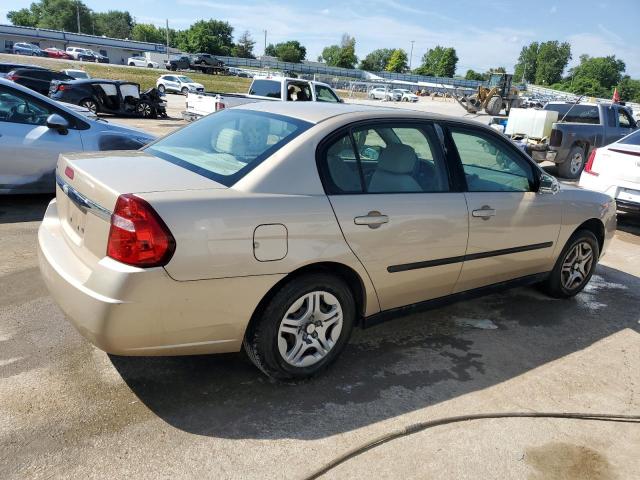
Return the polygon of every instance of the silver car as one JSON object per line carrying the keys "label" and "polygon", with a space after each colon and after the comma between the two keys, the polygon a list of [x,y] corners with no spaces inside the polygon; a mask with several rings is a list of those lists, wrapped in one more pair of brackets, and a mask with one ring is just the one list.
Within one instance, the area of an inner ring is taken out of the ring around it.
{"label": "silver car", "polygon": [[80,333],[101,349],[120,355],[174,355],[234,352],[244,348],[257,367],[275,378],[302,378],[319,372],[334,360],[346,344],[353,326],[366,326],[416,308],[427,308],[512,285],[540,282],[549,295],[566,298],[578,294],[588,282],[615,229],[615,201],[603,194],[561,185],[504,137],[481,123],[405,110],[327,103],[295,102],[260,102],[218,112],[169,135],[138,152],[61,155],[57,171],[57,195],[48,208],[39,231],[40,269],[51,293]]}
{"label": "silver car", "polygon": [[130,128],[114,125],[83,111],[82,107],[72,106],[50,99],[31,90],[4,79],[0,79],[0,193],[46,193],[55,191],[55,179],[54,172],[58,156],[65,152],[75,152],[109,150],[135,150],[154,140],[155,136]]}

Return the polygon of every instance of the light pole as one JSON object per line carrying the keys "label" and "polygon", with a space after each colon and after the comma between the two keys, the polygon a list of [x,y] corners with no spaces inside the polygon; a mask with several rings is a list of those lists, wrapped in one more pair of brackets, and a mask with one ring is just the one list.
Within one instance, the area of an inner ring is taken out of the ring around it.
{"label": "light pole", "polygon": [[266,57],[267,51],[266,53],[267,43],[267,29],[263,30],[264,34],[264,54]]}
{"label": "light pole", "polygon": [[411,43],[411,47],[409,61],[409,70],[411,70],[412,64],[412,59],[413,49],[415,41],[412,40]]}
{"label": "light pole", "polygon": [[80,2],[79,0],[76,2],[77,16],[77,28],[79,34],[80,32]]}

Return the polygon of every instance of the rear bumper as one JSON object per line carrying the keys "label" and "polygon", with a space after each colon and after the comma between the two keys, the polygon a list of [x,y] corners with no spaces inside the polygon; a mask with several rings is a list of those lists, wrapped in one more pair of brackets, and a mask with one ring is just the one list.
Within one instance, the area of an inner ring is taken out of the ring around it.
{"label": "rear bumper", "polygon": [[[585,173],[580,176],[579,186],[586,189],[596,191],[607,194],[612,198],[616,200],[617,210],[635,213],[640,212],[640,201],[636,201],[635,198],[640,198],[640,185],[630,182],[610,180],[601,176],[596,176]],[[633,200],[628,192],[638,192]]]}
{"label": "rear bumper", "polygon": [[230,352],[239,351],[247,324],[256,306],[270,288],[281,279],[283,275],[270,275],[185,282],[173,281],[163,268],[140,269],[122,264],[106,257],[89,266],[79,258],[65,240],[54,199],[48,207],[38,233],[38,254],[41,273],[52,296],[78,331],[93,344],[106,352],[122,355],[180,355]]}

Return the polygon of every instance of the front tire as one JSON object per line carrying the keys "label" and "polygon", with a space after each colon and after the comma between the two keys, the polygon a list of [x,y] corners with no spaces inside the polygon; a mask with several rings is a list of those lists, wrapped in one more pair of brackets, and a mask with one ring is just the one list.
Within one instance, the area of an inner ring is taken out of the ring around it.
{"label": "front tire", "polygon": [[489,99],[486,105],[485,110],[486,113],[493,116],[499,115],[502,109],[503,105],[503,99],[499,96],[494,96]]}
{"label": "front tire", "polygon": [[561,177],[569,179],[575,179],[579,177],[585,165],[585,152],[583,148],[575,145],[570,151],[567,159],[558,165],[558,172]]}
{"label": "front tire", "polygon": [[291,380],[307,378],[317,374],[327,368],[338,356],[348,341],[355,320],[356,310],[354,298],[348,286],[340,278],[322,273],[313,273],[293,280],[283,286],[268,303],[260,315],[247,330],[243,345],[251,361],[268,376],[281,380]]}
{"label": "front tire", "polygon": [[165,86],[162,84],[161,83],[158,87],[158,92],[162,94],[164,94],[166,90]]}
{"label": "front tire", "polygon": [[555,298],[570,298],[581,292],[590,280],[596,268],[600,252],[598,240],[590,230],[579,230],[574,233],[565,246],[548,278],[542,285],[543,291]]}

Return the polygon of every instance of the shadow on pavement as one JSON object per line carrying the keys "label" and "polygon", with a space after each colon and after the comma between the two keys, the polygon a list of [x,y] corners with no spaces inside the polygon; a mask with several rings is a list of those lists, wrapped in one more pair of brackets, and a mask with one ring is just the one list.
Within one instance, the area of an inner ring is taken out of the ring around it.
{"label": "shadow on pavement", "polygon": [[0,224],[38,221],[42,220],[45,211],[49,203],[55,196],[52,192],[51,194],[29,195],[4,195],[0,196]]}
{"label": "shadow on pavement", "polygon": [[[149,409],[172,426],[194,434],[228,438],[285,438],[310,439],[323,438],[385,420],[503,382],[582,349],[623,329],[639,329],[637,312],[640,307],[640,278],[601,265],[587,289],[573,300],[552,300],[532,288],[521,288],[427,312],[403,317],[367,330],[355,330],[347,348],[331,369],[318,378],[295,384],[284,384],[269,381],[240,354],[217,356],[142,358],[110,356],[112,363],[131,389]],[[465,325],[490,326],[495,329],[471,328]]]}

